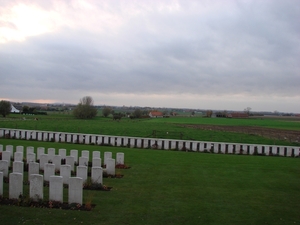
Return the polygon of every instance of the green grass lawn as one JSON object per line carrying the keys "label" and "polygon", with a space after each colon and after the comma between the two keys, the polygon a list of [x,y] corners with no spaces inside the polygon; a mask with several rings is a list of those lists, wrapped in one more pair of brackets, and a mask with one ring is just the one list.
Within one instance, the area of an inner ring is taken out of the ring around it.
{"label": "green grass lawn", "polygon": [[110,135],[138,137],[147,137],[171,139],[178,139],[203,141],[224,142],[257,144],[280,145],[299,145],[299,143],[291,143],[284,140],[270,139],[257,135],[240,133],[206,130],[182,127],[181,124],[199,124],[222,125],[245,126],[253,126],[294,130],[300,130],[300,122],[296,121],[277,119],[238,119],[216,118],[188,117],[154,118],[156,119],[137,119],[133,120],[126,118],[121,119],[121,121],[113,121],[111,118],[97,117],[91,120],[82,120],[74,119],[71,115],[63,114],[51,114],[47,116],[38,116],[39,120],[34,120],[34,116],[26,116],[26,120],[22,120],[22,115],[11,115],[6,119],[1,119],[0,124],[0,128],[10,128],[19,129],[38,130],[53,131]]}
{"label": "green grass lawn", "polygon": [[[176,151],[149,150],[95,146],[16,140],[0,139],[0,144],[4,145],[8,144],[39,147],[54,147],[58,150],[60,148],[84,150],[100,150],[102,158],[105,151],[112,151],[115,158],[115,152],[125,152],[125,163],[132,167],[127,170],[117,170],[125,176],[120,179],[114,179],[104,178],[104,184],[113,188],[110,192],[96,191],[84,191],[84,202],[90,200],[97,205],[91,212],[53,209],[30,208],[13,206],[0,206],[0,218],[1,224],[156,224],[270,224],[300,224],[299,212],[300,192],[300,162],[298,158],[272,157],[191,153]],[[24,190],[24,194],[28,196],[28,186]],[[8,187],[5,183],[4,187],[6,196]],[[67,201],[67,191],[65,191],[65,201]],[[45,197],[48,191],[45,187]]]}

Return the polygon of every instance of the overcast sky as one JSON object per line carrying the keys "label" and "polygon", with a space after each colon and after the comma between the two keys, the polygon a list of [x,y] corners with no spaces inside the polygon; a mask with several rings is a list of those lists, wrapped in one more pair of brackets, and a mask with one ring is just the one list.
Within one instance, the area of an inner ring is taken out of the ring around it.
{"label": "overcast sky", "polygon": [[47,103],[60,102],[77,104],[83,96],[92,96],[95,105],[113,105],[188,108],[203,109],[240,110],[251,107],[253,111],[265,111],[300,112],[300,0],[294,0],[181,0],[53,0],[0,0],[0,99],[20,102],[27,101]]}

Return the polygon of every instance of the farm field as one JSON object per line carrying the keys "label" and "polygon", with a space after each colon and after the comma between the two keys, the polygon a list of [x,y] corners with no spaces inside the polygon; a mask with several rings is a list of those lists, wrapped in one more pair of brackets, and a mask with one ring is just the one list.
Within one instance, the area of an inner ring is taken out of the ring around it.
{"label": "farm field", "polygon": [[[128,148],[120,148],[104,146],[70,144],[4,139],[0,139],[0,144],[5,145],[11,144],[15,146],[21,145],[25,147],[29,146],[50,148],[55,147],[57,152],[59,148],[84,150],[100,150],[102,157],[105,151],[112,151],[114,157],[117,152],[125,152],[125,163],[132,168],[118,171],[125,176],[119,179],[104,178],[104,184],[113,188],[110,192],[98,191],[83,191],[83,203],[91,200],[96,206],[91,212],[41,208],[35,208],[0,205],[0,221],[4,224],[136,224],[268,224],[300,224],[299,208],[300,196],[299,190],[300,186],[300,163],[299,158],[212,154]],[[7,196],[8,185],[4,184],[4,196]],[[44,197],[46,201],[48,189],[44,188]],[[28,187],[24,187],[24,195],[28,195]],[[65,190],[64,196],[66,201],[67,194]]]}
{"label": "farm field", "polygon": [[145,119],[136,119],[132,120],[127,118],[123,118],[119,121],[115,121],[110,118],[106,118],[98,116],[94,119],[90,120],[78,120],[67,114],[52,114],[45,116],[39,116],[37,121],[34,116],[26,116],[24,121],[22,115],[11,115],[5,119],[0,119],[0,127],[7,128],[54,131],[80,133],[85,133],[122,136],[162,138],[169,139],[177,139],[207,141],[258,144],[295,145],[300,145],[300,120],[296,118],[260,118],[238,119],[216,118],[190,117],[178,117]]}

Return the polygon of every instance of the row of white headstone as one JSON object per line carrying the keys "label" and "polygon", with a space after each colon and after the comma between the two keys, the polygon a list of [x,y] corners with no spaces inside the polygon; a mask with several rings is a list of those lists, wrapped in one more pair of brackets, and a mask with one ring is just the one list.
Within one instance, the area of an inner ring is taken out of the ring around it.
{"label": "row of white headstone", "polygon": [[242,154],[249,155],[262,154],[268,156],[278,155],[288,157],[300,157],[300,150],[299,146],[287,146],[267,145],[240,143],[227,143],[203,141],[180,140],[168,139],[144,138],[132,137],[114,136],[100,135],[86,134],[64,133],[58,132],[26,130],[5,128],[0,128],[0,137],[9,138],[24,139],[28,140],[49,141],[72,143],[92,144],[99,145],[108,145],[124,147],[147,148],[151,148],[165,150],[180,150],[202,152],[210,151],[215,153],[228,154]]}
{"label": "row of white headstone", "polygon": [[[80,177],[73,177],[69,179],[68,190],[68,203],[70,204],[74,203],[82,205],[83,197],[83,179]],[[43,175],[37,174],[30,175],[29,193],[29,197],[34,201],[38,201],[43,200],[44,196],[44,182]],[[63,203],[63,176],[50,176],[49,183],[49,201],[54,201],[58,202]],[[9,174],[9,199],[19,199],[19,197],[23,195],[23,174],[21,173],[13,172]],[[3,196],[3,172],[0,172],[0,196]]]}
{"label": "row of white headstone", "polygon": [[[30,197],[34,199],[36,195],[40,199],[44,198],[42,194],[43,190],[43,182],[48,181],[50,186],[49,195],[49,200],[58,201],[62,200],[62,190],[63,184],[69,184],[69,202],[73,203],[77,198],[76,203],[82,204],[82,189],[80,193],[78,188],[79,182],[82,188],[85,181],[86,183],[88,176],[89,151],[85,150],[81,152],[81,156],[78,161],[78,150],[71,150],[72,155],[68,156],[66,154],[66,149],[59,149],[59,155],[55,155],[55,148],[48,148],[48,154],[45,154],[45,148],[39,147],[37,149],[39,164],[36,160],[34,151],[34,147],[26,147],[26,158],[25,163],[28,164],[28,179],[30,183]],[[10,198],[15,198],[23,193],[23,183],[24,167],[23,156],[24,146],[16,146],[16,152],[14,152],[14,146],[8,144],[3,152],[2,150],[2,160],[0,160],[0,170],[2,178],[0,188],[3,194],[3,177],[9,177],[9,194]],[[104,170],[101,166],[101,156],[100,151],[93,151],[91,174],[91,182],[97,184],[103,184],[103,174]],[[106,173],[109,175],[115,175],[115,166],[119,164],[124,164],[124,153],[116,153],[116,160],[112,158],[112,152],[104,152],[104,163],[106,167]],[[76,167],[76,177],[71,177],[71,173]],[[13,159],[12,166],[12,173],[9,174],[9,168],[11,164],[11,159]],[[73,187],[77,190],[78,194],[73,194],[72,187]],[[65,159],[65,164],[61,166],[61,159]],[[18,188],[13,189],[11,185],[18,185]],[[55,176],[55,172],[59,172],[60,176]],[[44,171],[44,175],[39,174],[40,171]],[[79,165],[75,167],[76,162],[76,158]]]}

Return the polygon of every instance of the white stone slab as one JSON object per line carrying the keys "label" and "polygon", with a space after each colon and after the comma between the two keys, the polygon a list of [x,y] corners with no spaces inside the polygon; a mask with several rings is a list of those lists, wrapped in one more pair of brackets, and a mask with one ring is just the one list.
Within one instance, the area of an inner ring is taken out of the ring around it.
{"label": "white stone slab", "polygon": [[83,179],[83,183],[85,183],[87,179],[88,171],[88,167],[86,166],[77,166],[76,172],[76,176],[79,177],[81,177]]}
{"label": "white stone slab", "polygon": [[60,176],[50,176],[49,187],[49,201],[54,201],[61,202],[62,204],[63,200],[63,178]]}
{"label": "white stone slab", "polygon": [[39,162],[40,168],[40,170],[44,170],[45,164],[48,163],[48,155],[46,154],[42,154],[41,153]]}
{"label": "white stone slab", "polygon": [[52,162],[53,162],[53,159],[55,155],[55,148],[48,148],[48,160]]}
{"label": "white stone slab", "polygon": [[200,144],[200,151],[204,151],[205,147],[204,148],[205,144],[206,143],[202,142]]}
{"label": "white stone slab", "polygon": [[10,152],[10,158],[13,159],[14,154],[14,150],[13,145],[6,145],[6,151]]}
{"label": "white stone slab", "polygon": [[71,171],[74,171],[74,165],[75,163],[74,156],[66,156],[66,165],[70,165],[71,167]]}
{"label": "white stone slab", "polygon": [[171,141],[171,150],[177,149],[176,148],[176,141],[172,140]]}
{"label": "white stone slab", "polygon": [[107,163],[107,159],[113,158],[112,157],[112,152],[104,152],[104,165],[108,164]]}
{"label": "white stone slab", "polygon": [[66,157],[66,149],[59,149],[59,154],[61,157],[61,159],[65,159]]}
{"label": "white stone slab", "polygon": [[92,167],[101,167],[101,158],[93,158],[92,163]]}
{"label": "white stone slab", "polygon": [[110,175],[114,176],[115,174],[115,159],[109,158],[107,160],[106,171],[108,175]]}
{"label": "white stone slab", "polygon": [[37,137],[38,141],[42,141],[43,140],[42,137],[42,132],[38,132]]}
{"label": "white stone slab", "polygon": [[3,179],[4,175],[3,177],[3,172],[0,172],[0,196],[3,196]]}
{"label": "white stone slab", "polygon": [[23,174],[24,172],[24,163],[20,161],[14,161],[13,164],[13,172],[15,173],[19,173]]}
{"label": "white stone slab", "polygon": [[286,156],[288,157],[292,156],[292,150],[293,148],[289,146],[287,148],[286,146],[287,149],[287,151],[286,154],[287,152]]}
{"label": "white stone slab", "polygon": [[26,163],[29,164],[31,162],[35,162],[36,160],[36,154],[34,153],[27,153]]}
{"label": "white stone slab", "polygon": [[65,133],[61,133],[60,138],[60,142],[66,142],[66,134]]}
{"label": "white stone slab", "polygon": [[228,144],[228,154],[233,154],[234,145],[232,144]]}
{"label": "white stone slab", "polygon": [[16,146],[16,152],[20,152],[24,153],[24,146]]}
{"label": "white stone slab", "polygon": [[88,158],[84,157],[79,157],[79,166],[88,166]]}
{"label": "white stone slab", "polygon": [[4,177],[8,177],[8,175],[9,165],[7,160],[0,160],[0,172],[2,172]]}
{"label": "white stone slab", "polygon": [[53,164],[55,165],[55,169],[56,171],[60,171],[61,163],[61,156],[59,155],[55,155],[53,158]]}
{"label": "white stone slab", "polygon": [[9,176],[9,199],[18,199],[20,195],[23,195],[23,174],[19,173],[10,173]]}
{"label": "white stone slab", "polygon": [[92,157],[95,158],[101,158],[101,152],[99,151],[93,151],[93,153]]}
{"label": "white stone slab", "polygon": [[254,153],[255,146],[253,145],[249,145],[249,154],[251,155],[255,154]]}
{"label": "white stone slab", "polygon": [[82,204],[83,194],[83,182],[82,178],[78,177],[71,177],[69,180],[69,187],[68,198],[68,202],[69,204],[76,203],[81,205]]}
{"label": "white stone slab", "polygon": [[225,154],[226,152],[226,144],[225,143],[221,143],[221,148],[220,149],[221,153]]}
{"label": "white stone slab", "polygon": [[43,175],[35,174],[33,174],[29,176],[30,186],[29,196],[30,198],[37,202],[38,201],[43,200]]}
{"label": "white stone slab", "polygon": [[263,145],[257,145],[257,152],[258,154],[262,154],[263,152]]}
{"label": "white stone slab", "polygon": [[137,145],[136,146],[137,148],[141,148],[142,146],[142,140],[141,139],[137,139],[136,143]]}
{"label": "white stone slab", "polygon": [[71,143],[72,139],[72,135],[71,134],[67,134],[66,137],[66,142]]}
{"label": "white stone slab", "polygon": [[0,152],[4,151],[3,150],[3,146],[4,145],[0,144]]}
{"label": "white stone slab", "polygon": [[[197,142],[191,142],[191,149],[189,150],[196,151],[197,151]],[[166,146],[167,146],[167,145],[166,144]]]}
{"label": "white stone slab", "polygon": [[73,156],[74,157],[74,161],[77,165],[78,161],[78,150],[72,149],[70,152],[70,156]]}
{"label": "white stone slab", "polygon": [[83,150],[81,153],[81,157],[84,157],[88,159],[89,162],[89,153],[91,153],[87,150]]}
{"label": "white stone slab", "polygon": [[284,146],[280,146],[279,149],[279,154],[280,156],[284,156],[284,151],[285,147]]}
{"label": "white stone slab", "polygon": [[124,165],[124,153],[119,152],[117,153],[116,154],[116,165],[120,165],[118,164]]}
{"label": "white stone slab", "polygon": [[69,184],[69,179],[71,176],[71,166],[69,165],[61,165],[60,172],[60,176],[64,177],[63,178],[63,184]]}
{"label": "white stone slab", "polygon": [[30,176],[34,174],[39,174],[39,163],[34,162],[30,162],[28,166],[28,180],[30,180]]}
{"label": "white stone slab", "polygon": [[103,184],[103,171],[102,167],[92,167],[91,174],[91,179],[93,183],[102,184]]}
{"label": "white stone slab", "polygon": [[91,137],[91,142],[92,144],[96,144],[96,137],[97,136],[93,135]]}
{"label": "white stone slab", "polygon": [[29,153],[34,153],[34,147],[33,146],[29,146],[27,147],[26,148],[26,155]]}
{"label": "white stone slab", "polygon": [[38,147],[37,150],[37,160],[40,160],[40,156],[41,154],[45,154],[45,148],[43,147]]}
{"label": "white stone slab", "polygon": [[45,167],[44,172],[44,180],[46,181],[50,181],[50,177],[55,175],[55,165],[51,163],[46,163],[44,169]]}
{"label": "white stone slab", "polygon": [[23,160],[23,152],[15,152],[14,155],[14,161],[17,161],[22,162]]}
{"label": "white stone slab", "polygon": [[8,168],[11,164],[11,152],[9,151],[3,151],[2,154],[2,160],[7,161],[8,165]]}

